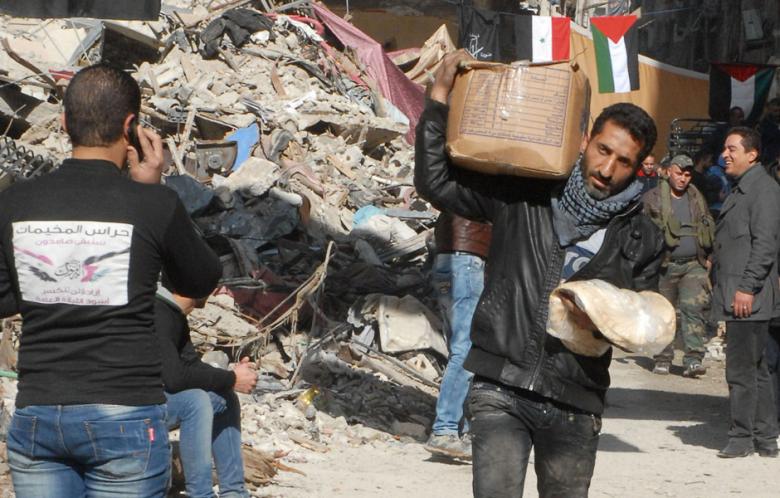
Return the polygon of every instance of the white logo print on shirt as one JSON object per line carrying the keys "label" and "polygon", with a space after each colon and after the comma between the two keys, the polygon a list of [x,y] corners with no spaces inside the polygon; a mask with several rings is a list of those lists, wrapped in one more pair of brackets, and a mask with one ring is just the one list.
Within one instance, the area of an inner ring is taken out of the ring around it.
{"label": "white logo print on shirt", "polygon": [[127,305],[130,255],[133,226],[125,223],[57,221],[13,222],[13,246],[16,271],[23,300],[45,304],[95,305]]}

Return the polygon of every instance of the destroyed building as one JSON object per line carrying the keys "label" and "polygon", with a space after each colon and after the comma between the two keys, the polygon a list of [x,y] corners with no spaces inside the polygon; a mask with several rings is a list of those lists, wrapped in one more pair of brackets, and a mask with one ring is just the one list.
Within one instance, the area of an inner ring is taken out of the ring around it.
{"label": "destroyed building", "polygon": [[[156,21],[128,21],[70,17],[39,19],[4,16],[0,36],[0,188],[48,173],[70,154],[70,146],[59,120],[63,90],[78,68],[101,61],[127,69],[142,87],[141,123],[162,135],[170,165],[163,182],[176,191],[211,247],[220,255],[224,270],[220,286],[206,307],[190,316],[193,340],[202,351],[226,355],[232,360],[247,355],[259,364],[260,379],[255,394],[243,400],[244,440],[269,458],[254,458],[256,469],[274,460],[275,469],[285,468],[279,455],[293,466],[298,454],[327,451],[328,444],[367,444],[375,440],[424,439],[432,421],[438,379],[446,362],[446,345],[428,288],[427,246],[437,212],[417,197],[412,185],[414,120],[423,106],[423,87],[405,75],[387,56],[380,45],[322,5],[308,2],[165,0]],[[13,378],[20,320],[5,319],[0,369]],[[406,57],[404,68],[423,81],[439,56],[419,57]],[[15,380],[2,379],[3,428],[13,410]],[[264,484],[273,472],[255,472],[254,484]],[[432,43],[427,50],[453,49],[447,40]]]}

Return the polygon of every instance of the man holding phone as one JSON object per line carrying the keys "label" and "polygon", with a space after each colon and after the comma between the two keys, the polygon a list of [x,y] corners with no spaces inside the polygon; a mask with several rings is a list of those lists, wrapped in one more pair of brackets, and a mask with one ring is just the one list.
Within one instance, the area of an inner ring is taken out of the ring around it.
{"label": "man holding phone", "polygon": [[[159,184],[163,165],[162,141],[156,133],[136,125],[137,147],[130,145],[131,126],[140,110],[140,90],[136,82],[122,70],[100,64],[84,68],[73,78],[65,94],[63,125],[73,144],[72,156],[53,173],[13,185],[0,194],[0,317],[22,313],[23,323],[19,354],[19,382],[15,413],[7,437],[8,458],[16,495],[24,498],[93,496],[164,497],[170,474],[170,448],[167,437],[165,400],[161,380],[161,360],[154,328],[154,298],[160,271],[164,270],[179,293],[192,298],[210,294],[222,272],[218,258],[198,235],[176,193]],[[119,173],[129,165],[129,179]]]}

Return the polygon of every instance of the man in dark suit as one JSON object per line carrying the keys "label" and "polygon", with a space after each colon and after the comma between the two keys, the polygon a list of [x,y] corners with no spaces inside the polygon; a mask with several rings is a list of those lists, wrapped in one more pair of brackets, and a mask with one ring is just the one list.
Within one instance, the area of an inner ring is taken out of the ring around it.
{"label": "man in dark suit", "polygon": [[758,133],[747,127],[735,127],[728,131],[722,155],[726,174],[734,180],[735,185],[723,206],[717,221],[713,273],[713,319],[726,321],[728,348],[726,360],[726,377],[729,389],[731,423],[728,445],[717,455],[726,458],[747,456],[757,450],[760,456],[774,457],[778,456],[776,410],[770,377],[764,353],[767,342],[769,321],[772,317],[776,296],[780,295],[778,284],[777,254],[780,247],[780,224],[777,217],[780,212],[780,186],[770,178],[759,162],[761,142]]}

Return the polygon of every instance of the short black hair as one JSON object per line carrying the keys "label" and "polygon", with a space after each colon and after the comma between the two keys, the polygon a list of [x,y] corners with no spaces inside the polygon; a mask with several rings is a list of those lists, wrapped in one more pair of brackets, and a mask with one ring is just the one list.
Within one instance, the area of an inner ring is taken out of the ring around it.
{"label": "short black hair", "polygon": [[140,89],[136,81],[124,71],[102,63],[84,68],[76,74],[68,85],[64,98],[65,124],[73,146],[88,146],[95,147],[106,146],[118,140],[124,133],[123,124],[126,117],[131,114],[139,115],[141,96]]}
{"label": "short black hair", "polygon": [[596,119],[591,130],[591,137],[598,135],[603,129],[606,122],[610,121],[628,131],[632,138],[642,145],[637,161],[636,166],[640,165],[645,158],[650,154],[657,140],[657,130],[653,119],[640,107],[630,103],[619,103],[608,106],[604,109]]}
{"label": "short black hair", "polygon": [[740,142],[746,152],[755,151],[760,155],[761,151],[761,138],[759,133],[755,130],[749,127],[742,126],[738,126],[729,129],[726,135],[726,137],[733,135],[737,135],[741,137],[741,141]]}

